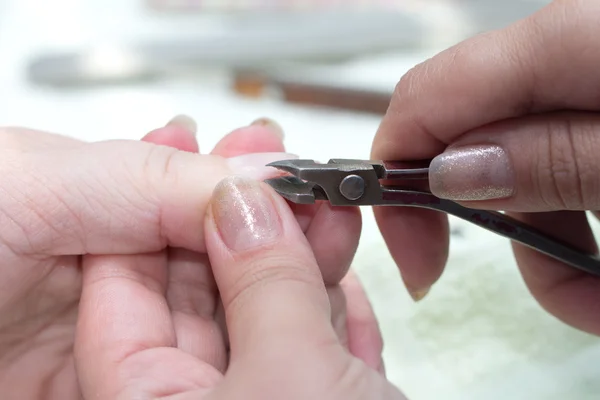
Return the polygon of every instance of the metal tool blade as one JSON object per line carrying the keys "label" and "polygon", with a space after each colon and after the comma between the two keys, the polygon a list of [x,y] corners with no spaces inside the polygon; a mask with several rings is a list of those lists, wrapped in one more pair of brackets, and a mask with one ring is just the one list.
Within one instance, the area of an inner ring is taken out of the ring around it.
{"label": "metal tool blade", "polygon": [[303,181],[293,176],[286,176],[264,180],[268,184],[281,196],[294,203],[301,204],[313,204],[318,200],[327,200],[325,193],[316,185],[312,183]]}
{"label": "metal tool blade", "polygon": [[304,160],[292,159],[290,160],[282,160],[273,162],[266,165],[266,166],[275,168],[289,173],[297,177],[299,177],[303,171],[311,168],[315,168],[318,164],[311,160]]}

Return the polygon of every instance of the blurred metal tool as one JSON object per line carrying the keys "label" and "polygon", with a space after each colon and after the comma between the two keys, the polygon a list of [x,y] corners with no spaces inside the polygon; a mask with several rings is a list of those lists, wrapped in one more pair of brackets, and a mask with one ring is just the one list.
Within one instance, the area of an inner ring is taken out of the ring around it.
{"label": "blurred metal tool", "polygon": [[312,160],[288,160],[275,162],[268,165],[293,175],[270,179],[266,181],[281,196],[292,202],[302,204],[312,204],[318,201],[328,201],[335,206],[400,206],[424,208],[444,212],[462,219],[554,258],[570,266],[600,277],[600,259],[597,255],[584,253],[504,214],[494,211],[470,209],[452,201],[438,198],[428,190],[429,161],[408,162],[331,159],[327,164],[316,163]]}
{"label": "blurred metal tool", "polygon": [[38,56],[29,64],[27,73],[30,80],[38,84],[57,86],[98,84],[156,78],[184,73],[205,67],[246,68],[268,67],[278,63],[314,61],[323,62],[338,61],[361,55],[372,54],[416,46],[423,35],[422,26],[407,14],[385,10],[347,12],[339,11],[331,12],[279,13],[239,16],[235,19],[227,33],[208,36],[173,38],[131,43],[116,43],[68,53],[58,53]]}

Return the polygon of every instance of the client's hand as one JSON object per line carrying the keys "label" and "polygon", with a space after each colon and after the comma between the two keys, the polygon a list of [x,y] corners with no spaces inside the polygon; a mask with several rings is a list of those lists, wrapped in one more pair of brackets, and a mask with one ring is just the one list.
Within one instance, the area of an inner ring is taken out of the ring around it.
{"label": "client's hand", "polygon": [[[327,227],[329,219],[323,219],[307,230],[303,228],[287,203],[264,184],[246,178],[230,177],[221,182],[216,189],[205,220],[204,229],[208,259],[203,254],[179,251],[176,258],[163,252],[124,256],[89,256],[83,263],[84,283],[76,355],[79,375],[84,395],[100,399],[162,398],[183,399],[398,399],[405,398],[376,369],[377,363],[369,365],[351,354],[331,321],[337,306],[329,300],[324,278],[331,281],[346,269],[346,263],[356,244],[356,226],[346,231],[339,228],[331,235],[335,225]],[[214,318],[218,291],[223,302],[231,356],[226,356],[222,333]],[[325,205],[319,210],[333,218],[340,213],[356,211],[330,210]],[[350,220],[354,217],[339,215]]]}

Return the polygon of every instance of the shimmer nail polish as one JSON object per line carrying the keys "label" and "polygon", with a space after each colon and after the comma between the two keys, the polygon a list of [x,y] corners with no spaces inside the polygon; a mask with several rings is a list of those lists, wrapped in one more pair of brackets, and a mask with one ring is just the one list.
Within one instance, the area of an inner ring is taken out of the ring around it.
{"label": "shimmer nail polish", "polygon": [[513,169],[508,155],[503,148],[495,145],[481,145],[465,147],[452,148],[433,159],[430,165],[430,188],[433,194],[441,198],[459,201],[476,201],[507,198],[514,193],[515,178]]}
{"label": "shimmer nail polish", "polygon": [[244,177],[234,176],[225,179],[218,184],[213,195],[212,209],[215,222],[223,241],[228,248],[235,252],[243,252],[269,243],[277,239],[282,233],[281,225],[278,214],[271,199],[258,182]]}

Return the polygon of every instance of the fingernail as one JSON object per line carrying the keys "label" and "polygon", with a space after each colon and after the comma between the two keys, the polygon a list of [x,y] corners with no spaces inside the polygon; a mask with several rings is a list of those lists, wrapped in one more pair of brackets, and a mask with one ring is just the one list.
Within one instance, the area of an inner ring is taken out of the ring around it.
{"label": "fingernail", "polygon": [[279,171],[274,168],[265,166],[272,162],[289,159],[298,159],[297,155],[289,153],[274,152],[272,153],[252,153],[227,159],[228,166],[234,174],[241,175],[252,178],[256,180],[264,180],[280,174]]}
{"label": "fingernail", "polygon": [[426,297],[430,290],[430,288],[426,288],[428,289],[416,290],[413,291],[409,290],[409,293],[414,302],[418,302],[422,300]]}
{"label": "fingernail", "polygon": [[197,125],[194,119],[186,115],[177,115],[168,122],[165,126],[175,126],[180,127],[187,130],[195,135],[197,132]]}
{"label": "fingernail", "polygon": [[433,159],[430,165],[430,189],[436,196],[447,199],[461,201],[473,201],[508,198],[514,193],[514,174],[508,154],[500,146],[490,145],[484,145],[450,149]]}
{"label": "fingernail", "polygon": [[212,209],[215,223],[225,245],[234,252],[243,252],[269,243],[277,239],[281,234],[282,230],[278,215],[270,196],[264,191],[259,182],[245,177],[233,176],[221,181],[215,189],[213,196]]}
{"label": "fingernail", "polygon": [[251,126],[262,126],[266,127],[279,136],[283,139],[284,137],[284,132],[282,127],[276,122],[275,121],[265,117],[258,119],[251,123]]}

